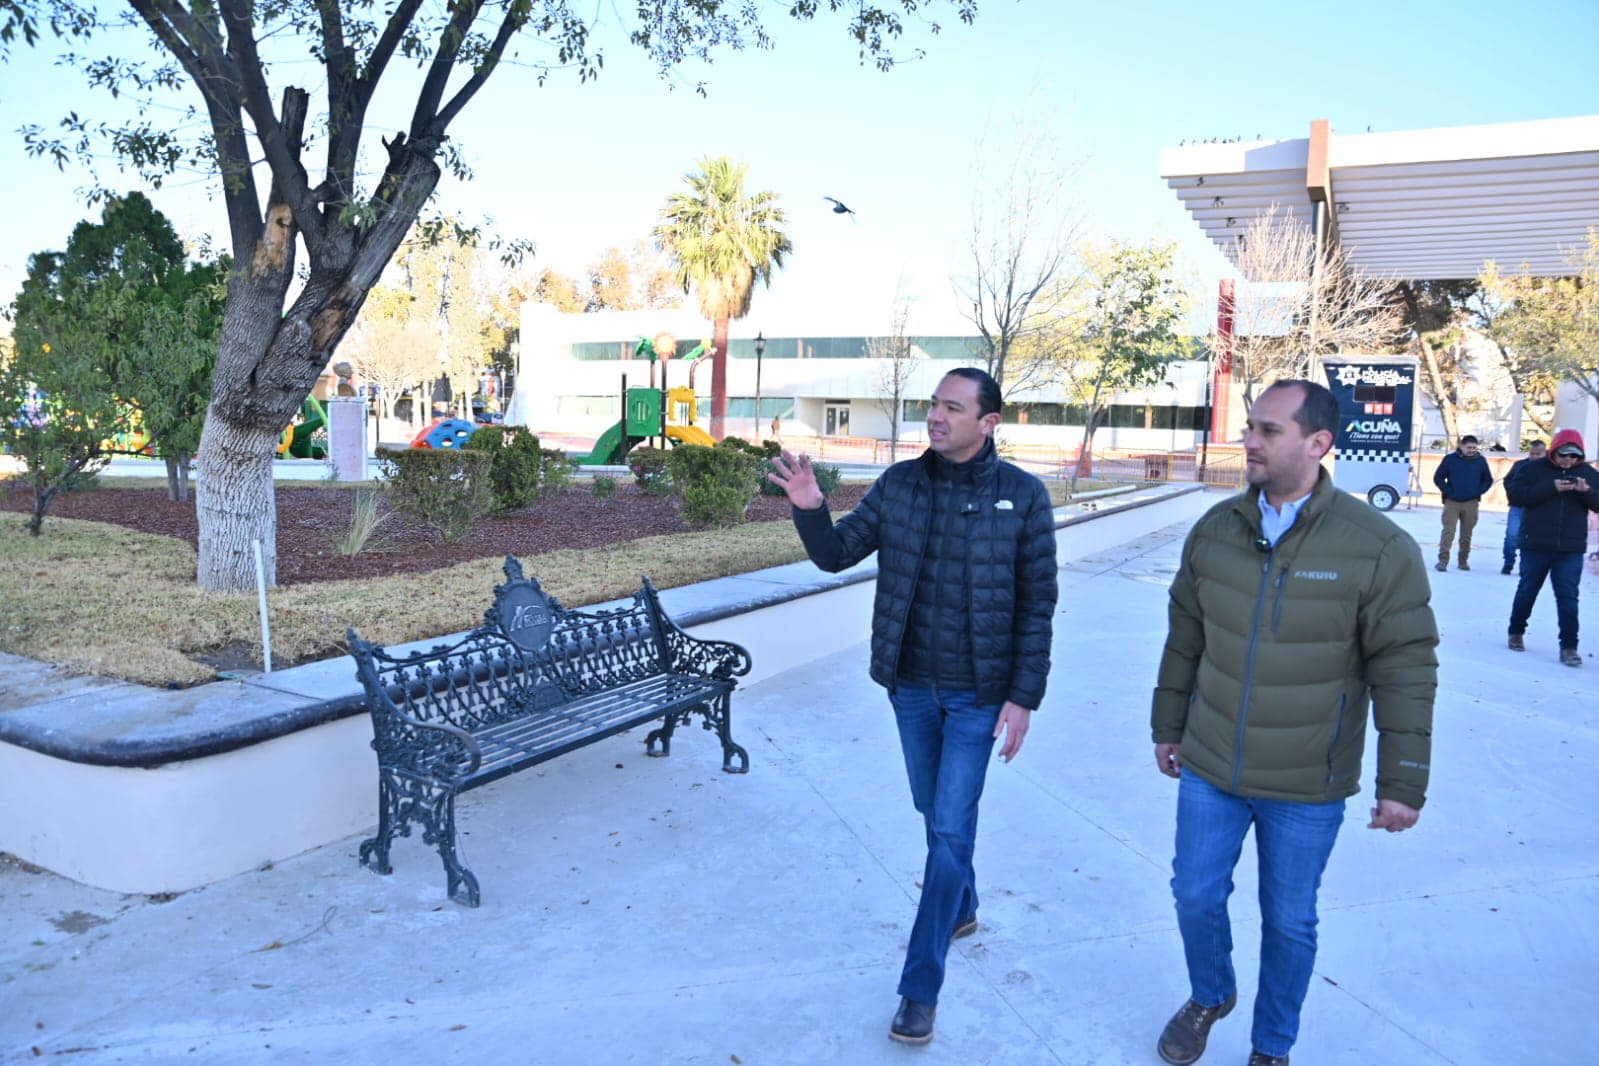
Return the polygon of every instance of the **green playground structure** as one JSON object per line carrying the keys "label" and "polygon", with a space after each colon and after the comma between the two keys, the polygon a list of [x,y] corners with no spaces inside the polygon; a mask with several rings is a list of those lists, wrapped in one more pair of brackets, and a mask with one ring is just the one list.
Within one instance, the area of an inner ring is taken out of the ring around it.
{"label": "green playground structure", "polygon": [[[702,342],[680,360],[690,364],[689,386],[668,389],[664,387],[667,359],[658,355],[655,341],[650,338],[641,338],[634,353],[650,358],[652,386],[645,388],[627,388],[623,378],[623,416],[600,435],[590,453],[575,460],[582,465],[625,465],[627,453],[638,444],[652,437],[664,437],[672,443],[688,443],[709,446],[716,442],[710,435],[693,424],[697,413],[697,403],[693,386],[693,371],[698,361],[712,349]],[[662,388],[654,387],[654,363],[661,362]],[[671,415],[680,411],[684,415],[681,421],[672,420]],[[666,414],[663,419],[663,400]]]}
{"label": "green playground structure", "polygon": [[326,429],[327,423],[326,409],[315,397],[308,396],[301,407],[300,420],[284,430],[277,448],[278,456],[305,459],[327,459],[326,434],[320,439],[315,439],[317,433]]}

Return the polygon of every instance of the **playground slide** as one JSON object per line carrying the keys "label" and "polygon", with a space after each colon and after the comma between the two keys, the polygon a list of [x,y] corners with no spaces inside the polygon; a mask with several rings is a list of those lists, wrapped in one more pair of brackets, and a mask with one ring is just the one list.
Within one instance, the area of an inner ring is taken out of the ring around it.
{"label": "playground slide", "polygon": [[696,426],[688,425],[682,426],[670,425],[665,429],[668,437],[683,443],[710,447],[715,445],[715,440],[705,431]]}
{"label": "playground slide", "polygon": [[622,462],[629,443],[623,432],[624,427],[622,422],[618,421],[602,433],[588,456],[578,461],[584,465],[616,465]]}
{"label": "playground slide", "polygon": [[[623,425],[620,421],[604,431],[597,440],[589,455],[578,461],[583,465],[619,465],[624,462],[627,451],[642,438],[624,436]],[[675,442],[713,447],[715,441],[707,432],[695,426],[684,426],[668,425],[665,434]]]}

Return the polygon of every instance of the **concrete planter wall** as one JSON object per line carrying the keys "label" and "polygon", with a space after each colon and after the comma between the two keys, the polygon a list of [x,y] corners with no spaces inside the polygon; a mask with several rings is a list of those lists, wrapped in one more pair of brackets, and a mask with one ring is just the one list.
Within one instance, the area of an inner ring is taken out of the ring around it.
{"label": "concrete planter wall", "polygon": [[[83,685],[67,695],[5,710],[0,721],[0,850],[89,885],[132,894],[183,891],[367,831],[376,823],[376,776],[369,724],[350,662],[336,660],[178,694],[115,683]],[[804,562],[662,593],[665,609],[696,636],[737,641],[750,650],[755,666],[746,686],[858,644],[865,669],[875,568],[865,564],[843,575],[823,575]],[[1063,565],[1197,515],[1217,499],[1192,485],[1118,495],[1057,512],[1057,546]],[[631,734],[610,743],[639,743]],[[690,744],[675,757],[695,757]]]}

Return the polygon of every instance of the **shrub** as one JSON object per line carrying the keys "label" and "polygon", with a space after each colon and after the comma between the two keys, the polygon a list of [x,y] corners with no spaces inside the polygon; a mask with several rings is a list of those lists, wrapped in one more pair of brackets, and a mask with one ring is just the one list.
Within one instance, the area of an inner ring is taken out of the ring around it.
{"label": "shrub", "polygon": [[692,527],[729,526],[744,521],[748,507],[758,491],[759,460],[747,450],[724,442],[714,446],[680,445],[669,455],[669,470],[672,488],[683,500],[682,516]]}
{"label": "shrub", "polygon": [[813,463],[812,468],[819,487],[824,495],[831,494],[840,484],[842,480],[842,474],[839,466],[821,463]]}
{"label": "shrub", "polygon": [[362,487],[354,490],[352,498],[352,512],[349,526],[332,540],[333,551],[342,556],[353,557],[365,550],[380,550],[380,545],[374,538],[379,530],[391,516],[392,512],[380,509],[379,493],[370,488]]}
{"label": "shrub", "polygon": [[606,500],[615,496],[618,490],[618,484],[615,478],[608,475],[598,474],[593,477],[591,484],[592,495],[597,499]]}
{"label": "shrub", "polygon": [[386,479],[382,490],[392,509],[404,517],[435,529],[446,542],[453,542],[464,537],[475,521],[489,510],[493,498],[488,471],[492,455],[481,450],[409,448],[405,449],[378,449],[378,458],[385,465]]}
{"label": "shrub", "polygon": [[502,514],[531,506],[544,492],[544,455],[537,437],[524,427],[484,426],[475,431],[464,446],[465,450],[483,453],[489,457],[488,478],[491,494],[491,508],[495,513]]}
{"label": "shrub", "polygon": [[647,493],[653,495],[666,495],[672,490],[667,471],[667,463],[671,453],[663,449],[645,446],[635,448],[627,455],[627,462],[634,476],[636,484]]}
{"label": "shrub", "polygon": [[542,499],[561,492],[572,483],[575,463],[568,458],[564,450],[556,449],[541,450],[540,481],[537,496]]}

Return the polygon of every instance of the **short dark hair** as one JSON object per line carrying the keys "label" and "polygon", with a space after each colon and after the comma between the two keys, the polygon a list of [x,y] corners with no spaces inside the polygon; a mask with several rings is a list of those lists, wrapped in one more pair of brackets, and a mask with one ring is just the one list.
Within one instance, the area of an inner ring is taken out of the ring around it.
{"label": "short dark hair", "polygon": [[979,416],[1000,412],[1001,407],[1001,394],[999,385],[992,376],[983,370],[975,367],[958,367],[947,372],[946,377],[952,376],[975,382],[978,390]]}
{"label": "short dark hair", "polygon": [[1460,438],[1459,445],[1474,444],[1478,444],[1480,443],[1477,437],[1471,434],[1466,434]]}
{"label": "short dark hair", "polygon": [[1284,379],[1273,383],[1268,389],[1295,387],[1301,390],[1302,398],[1301,404],[1293,418],[1307,437],[1316,432],[1325,430],[1336,437],[1339,414],[1337,400],[1327,387],[1305,379]]}
{"label": "short dark hair", "polygon": [[1541,439],[1534,439],[1526,443],[1526,450],[1530,451],[1537,448],[1543,448],[1547,449],[1548,445],[1547,442]]}

